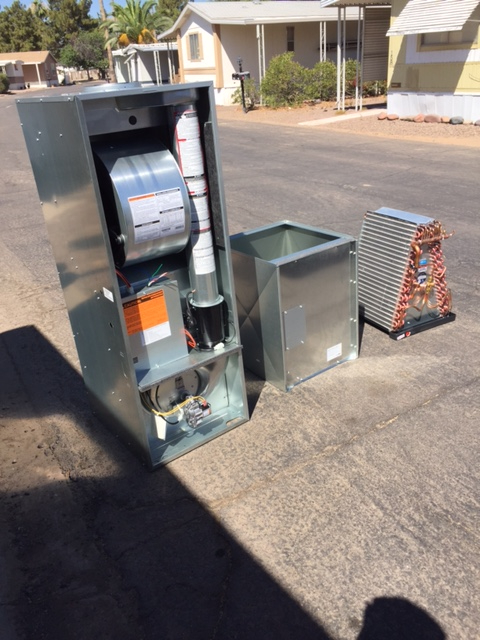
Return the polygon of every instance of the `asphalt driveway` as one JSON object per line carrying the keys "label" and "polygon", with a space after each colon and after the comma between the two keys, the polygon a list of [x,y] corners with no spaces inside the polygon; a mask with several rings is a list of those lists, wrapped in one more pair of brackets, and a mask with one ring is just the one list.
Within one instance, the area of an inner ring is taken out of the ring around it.
{"label": "asphalt driveway", "polygon": [[70,328],[12,95],[0,99],[1,232],[0,237],[0,622],[2,640],[37,639],[196,640],[310,638],[323,640],[474,639],[480,635],[479,491],[480,339],[479,300],[478,148],[379,138],[324,128],[306,128],[220,119],[219,126],[230,233],[285,219],[358,236],[365,210],[386,206],[432,216],[457,233],[443,246],[457,320],[398,343],[369,325],[363,326],[360,359],[337,367],[284,393],[247,373],[251,420],[243,425],[151,474],[94,418],[83,387]]}

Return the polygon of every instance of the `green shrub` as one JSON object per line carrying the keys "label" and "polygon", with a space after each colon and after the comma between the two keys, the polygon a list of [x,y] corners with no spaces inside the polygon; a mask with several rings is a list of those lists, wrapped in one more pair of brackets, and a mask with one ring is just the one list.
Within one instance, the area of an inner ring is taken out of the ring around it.
{"label": "green shrub", "polygon": [[[249,78],[244,81],[244,85],[245,105],[248,111],[252,109],[260,102],[260,93],[257,84],[253,78]],[[232,100],[233,104],[237,104],[242,105],[242,98],[241,87],[238,87],[235,91],[232,96]]]}
{"label": "green shrub", "polygon": [[[293,60],[293,53],[289,52],[272,58],[261,85],[261,90],[264,103],[271,107],[294,106],[306,101],[335,101],[337,97],[337,67],[332,61],[328,60],[316,63],[312,69],[305,68]],[[357,66],[355,60],[351,59],[345,61],[345,98],[355,97],[356,89]],[[364,97],[382,95],[386,93],[386,82],[366,82],[361,89]],[[241,103],[241,95],[238,89],[239,94],[238,103]]]}
{"label": "green shrub", "polygon": [[[356,81],[356,61],[352,59],[348,59],[345,63],[345,93],[346,97],[355,97]],[[360,74],[360,67],[359,72]]]}
{"label": "green shrub", "polygon": [[[331,60],[319,62],[311,69],[307,70],[308,79],[306,89],[307,98],[311,100],[332,101],[336,100],[337,94],[337,67]],[[354,97],[356,84],[356,60],[349,59],[345,63],[345,97]]]}
{"label": "green shrub", "polygon": [[377,96],[386,94],[387,85],[386,81],[370,81],[363,84],[363,96],[366,97]]}
{"label": "green shrub", "polygon": [[319,62],[311,69],[307,69],[306,97],[310,100],[318,100],[327,101],[336,99],[337,74],[336,65],[328,59],[327,61]]}
{"label": "green shrub", "polygon": [[6,74],[2,73],[0,73],[0,93],[7,93],[9,89],[10,83],[10,82]]}
{"label": "green shrub", "polygon": [[295,106],[307,99],[306,90],[308,72],[303,66],[293,60],[293,52],[288,52],[272,58],[261,84],[261,91],[264,103],[267,105],[275,108],[285,106]]}

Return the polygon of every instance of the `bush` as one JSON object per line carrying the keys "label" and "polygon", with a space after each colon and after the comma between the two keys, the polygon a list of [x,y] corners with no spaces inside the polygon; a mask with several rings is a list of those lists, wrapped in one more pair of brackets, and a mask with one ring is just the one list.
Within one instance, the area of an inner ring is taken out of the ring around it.
{"label": "bush", "polygon": [[306,90],[308,74],[308,70],[298,63],[293,60],[293,52],[288,52],[272,58],[261,84],[261,91],[264,103],[267,105],[275,108],[285,106],[295,106],[307,99]]}
{"label": "bush", "polygon": [[[346,60],[345,67],[345,93],[346,97],[355,97],[356,81],[356,61],[351,59]],[[360,68],[359,71],[360,74]]]}
{"label": "bush", "polygon": [[319,62],[311,69],[307,69],[306,97],[310,100],[318,100],[327,101],[336,99],[337,72],[335,64],[329,60],[325,61]]}
{"label": "bush", "polygon": [[[244,81],[244,85],[245,105],[248,111],[252,109],[260,102],[260,95],[259,90],[256,83],[254,79],[250,78]],[[233,104],[237,104],[242,105],[242,98],[241,87],[238,87],[235,91],[232,96],[232,100]]]}
{"label": "bush", "polygon": [[387,85],[386,81],[372,81],[364,83],[363,88],[363,96],[368,97],[382,95],[386,94]]}
{"label": "bush", "polygon": [[[293,60],[293,53],[289,52],[272,58],[261,85],[261,90],[264,103],[271,107],[294,106],[306,101],[335,101],[337,97],[337,67],[332,61],[328,60],[316,63],[312,69],[305,68]],[[356,69],[356,60],[350,59],[345,62],[345,97],[350,98],[355,96],[357,67]],[[367,82],[362,87],[363,97],[382,95],[386,93],[386,82]],[[241,96],[238,102],[241,103]]]}
{"label": "bush", "polygon": [[10,83],[10,82],[6,74],[0,73],[0,93],[7,93],[9,89]]}

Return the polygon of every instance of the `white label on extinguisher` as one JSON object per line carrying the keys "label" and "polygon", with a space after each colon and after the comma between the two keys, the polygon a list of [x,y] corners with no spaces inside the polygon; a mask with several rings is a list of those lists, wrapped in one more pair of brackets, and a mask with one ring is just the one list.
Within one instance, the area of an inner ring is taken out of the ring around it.
{"label": "white label on extinguisher", "polygon": [[200,138],[200,129],[196,110],[188,108],[178,108],[174,110],[176,126],[177,139],[185,139]]}
{"label": "white label on extinguisher", "polygon": [[192,233],[191,237],[193,264],[194,262],[194,270],[197,275],[203,275],[211,273],[215,271],[215,263],[213,247],[213,239],[210,230],[202,233]]}
{"label": "white label on extinguisher", "polygon": [[195,176],[205,174],[202,150],[199,138],[191,140],[178,140],[177,145],[179,158],[179,162],[183,176]]}
{"label": "white label on extinguisher", "polygon": [[189,196],[201,196],[207,194],[207,184],[205,176],[200,176],[198,177],[189,177],[184,180],[186,184]]}
{"label": "white label on extinguisher", "polygon": [[200,176],[205,173],[202,147],[200,137],[200,129],[196,111],[187,109],[185,110],[178,110],[174,111],[176,126],[175,130],[178,156],[183,177]]}
{"label": "white label on extinguisher", "polygon": [[192,233],[209,230],[210,228],[210,219],[208,201],[208,197],[204,196],[202,197],[190,198],[191,212],[191,229]]}

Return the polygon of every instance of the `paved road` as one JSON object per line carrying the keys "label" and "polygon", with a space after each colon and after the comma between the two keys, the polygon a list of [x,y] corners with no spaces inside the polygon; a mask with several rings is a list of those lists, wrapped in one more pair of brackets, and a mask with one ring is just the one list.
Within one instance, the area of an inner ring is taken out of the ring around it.
{"label": "paved road", "polygon": [[219,126],[231,233],[286,218],[357,236],[365,210],[387,206],[435,216],[457,234],[445,243],[449,285],[453,291],[457,321],[397,343],[368,325],[363,330],[360,358],[314,378],[285,394],[249,375],[250,422],[150,475],[92,416],[80,377],[71,334],[12,97],[0,100],[1,231],[0,236],[0,500],[0,618],[3,640],[30,639],[256,639],[383,640],[474,639],[480,637],[479,479],[479,299],[478,150],[358,137],[318,130],[223,122]]}

